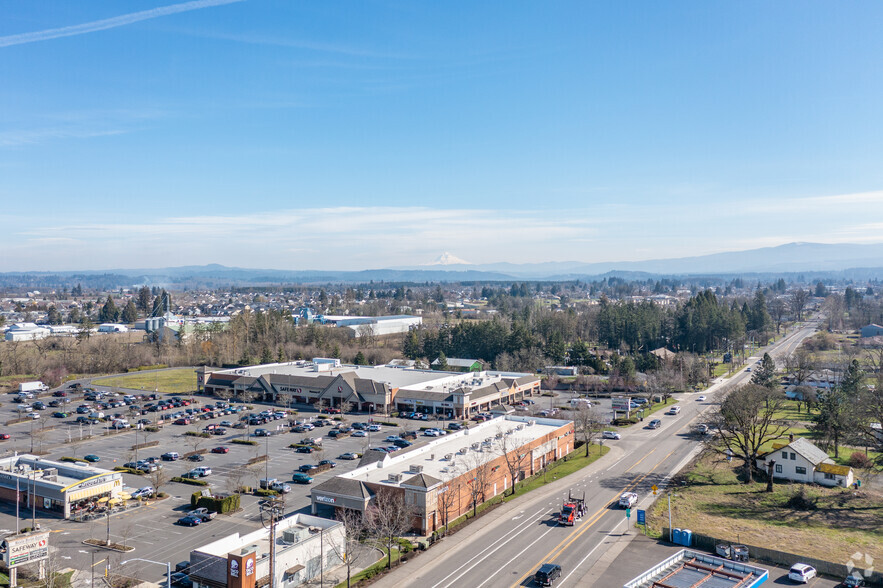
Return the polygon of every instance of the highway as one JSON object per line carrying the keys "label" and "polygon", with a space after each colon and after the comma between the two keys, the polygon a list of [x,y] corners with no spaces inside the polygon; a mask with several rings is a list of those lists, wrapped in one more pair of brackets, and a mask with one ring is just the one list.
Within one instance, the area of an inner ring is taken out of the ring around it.
{"label": "highway", "polygon": [[[378,586],[410,586],[424,588],[453,588],[463,586],[475,588],[530,586],[535,572],[542,563],[552,562],[562,566],[562,574],[555,586],[593,586],[592,567],[612,545],[610,537],[618,537],[628,529],[625,511],[617,506],[618,496],[625,491],[637,492],[639,504],[631,510],[634,518],[637,509],[646,508],[654,498],[651,488],[654,484],[663,489],[669,479],[689,462],[700,449],[700,442],[691,430],[713,411],[728,386],[746,383],[752,375],[743,369],[728,380],[721,379],[704,391],[679,395],[680,413],[676,415],[656,413],[652,417],[662,419],[663,427],[653,430],[637,425],[622,431],[621,441],[606,441],[612,450],[604,457],[580,472],[564,478],[498,508],[467,528],[443,540],[412,563],[405,564],[378,582]],[[555,517],[569,491],[586,494],[587,514],[573,527],[558,526]],[[767,350],[776,360],[794,351],[818,326],[812,321],[748,360],[751,367]],[[697,400],[700,395],[708,396],[706,401]]]}

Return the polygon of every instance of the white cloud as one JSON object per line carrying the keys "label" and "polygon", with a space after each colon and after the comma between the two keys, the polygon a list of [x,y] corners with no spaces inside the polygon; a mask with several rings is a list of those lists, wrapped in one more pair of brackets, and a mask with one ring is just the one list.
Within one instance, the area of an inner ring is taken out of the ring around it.
{"label": "white cloud", "polygon": [[142,21],[184,12],[239,2],[244,0],[194,0],[189,2],[151,9],[87,23],[46,30],[0,37],[0,47],[12,46],[95,32],[132,24]]}

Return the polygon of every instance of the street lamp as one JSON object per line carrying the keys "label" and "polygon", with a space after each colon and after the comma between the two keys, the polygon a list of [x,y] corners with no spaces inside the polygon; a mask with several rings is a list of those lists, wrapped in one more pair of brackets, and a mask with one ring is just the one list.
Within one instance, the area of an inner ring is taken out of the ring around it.
{"label": "street lamp", "polygon": [[142,558],[134,558],[121,562],[121,566],[133,561],[140,561],[166,566],[167,570],[167,588],[171,588],[171,569],[170,562],[164,563]]}

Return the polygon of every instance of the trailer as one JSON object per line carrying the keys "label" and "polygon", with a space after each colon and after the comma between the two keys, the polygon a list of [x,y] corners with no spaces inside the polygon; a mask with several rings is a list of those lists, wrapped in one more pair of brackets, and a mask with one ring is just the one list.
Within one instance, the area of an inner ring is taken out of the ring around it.
{"label": "trailer", "polygon": [[568,526],[573,526],[576,520],[580,519],[583,515],[585,511],[585,492],[583,492],[582,497],[575,497],[570,490],[567,499],[563,504],[561,511],[558,517],[558,524]]}

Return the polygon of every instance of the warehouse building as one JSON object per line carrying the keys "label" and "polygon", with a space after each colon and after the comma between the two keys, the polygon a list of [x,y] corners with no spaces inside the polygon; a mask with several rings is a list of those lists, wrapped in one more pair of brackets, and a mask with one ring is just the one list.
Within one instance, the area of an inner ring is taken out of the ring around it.
{"label": "warehouse building", "polygon": [[335,326],[347,330],[348,335],[355,338],[406,333],[413,329],[419,328],[422,324],[422,317],[407,315],[398,315],[373,317],[361,316],[343,316],[319,315],[316,319],[319,323]]}
{"label": "warehouse building", "polygon": [[33,455],[24,454],[0,459],[0,499],[14,504],[17,500],[21,506],[54,513],[67,519],[97,508],[111,500],[118,498],[123,488],[122,473],[95,468],[90,465],[49,461]]}
{"label": "warehouse building", "polygon": [[[274,537],[270,538],[270,528],[262,528],[244,535],[234,533],[190,552],[189,578],[194,588],[242,588],[271,585],[276,586],[299,586],[320,576],[320,570],[328,571],[341,565],[344,542],[343,524],[336,521],[303,514],[296,514],[281,519],[276,523]],[[270,578],[270,560],[271,548],[273,555],[273,582]]]}
{"label": "warehouse building", "polygon": [[548,463],[562,458],[574,450],[574,427],[571,421],[506,415],[433,440],[425,445],[394,454],[372,451],[366,453],[357,469],[317,485],[311,491],[312,513],[333,517],[337,509],[351,509],[364,512],[383,489],[403,494],[405,502],[414,509],[412,527],[417,534],[428,535],[473,508],[473,499],[480,504],[511,488],[513,470],[518,481],[536,474]]}
{"label": "warehouse building", "polygon": [[325,406],[367,412],[411,411],[451,418],[466,418],[502,405],[540,394],[540,378],[534,374],[492,371],[460,373],[418,369],[404,369],[394,365],[374,366],[343,365],[336,359],[317,358],[312,360],[269,364],[224,370],[197,369],[197,389],[224,397],[240,397],[246,394],[250,397],[283,405],[291,403],[321,403]]}

